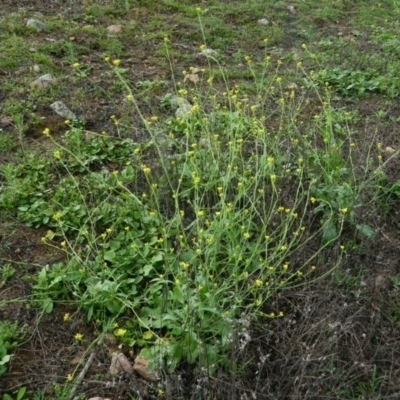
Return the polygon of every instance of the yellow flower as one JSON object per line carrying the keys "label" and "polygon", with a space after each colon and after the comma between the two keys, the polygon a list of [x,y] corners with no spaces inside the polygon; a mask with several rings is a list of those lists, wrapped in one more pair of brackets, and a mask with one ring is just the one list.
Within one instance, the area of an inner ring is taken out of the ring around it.
{"label": "yellow flower", "polygon": [[117,67],[120,65],[121,60],[117,59],[116,59],[114,60],[113,61],[113,65]]}
{"label": "yellow flower", "polygon": [[255,286],[258,287],[259,287],[263,285],[263,281],[258,279],[255,281]]}
{"label": "yellow flower", "polygon": [[303,43],[301,46],[304,50],[305,49],[307,48],[306,44]]}
{"label": "yellow flower", "polygon": [[64,248],[66,247],[66,241],[62,241],[60,244],[61,247]]}
{"label": "yellow flower", "polygon": [[125,335],[127,331],[128,330],[120,328],[115,331],[115,336],[121,337]]}
{"label": "yellow flower", "polygon": [[60,151],[56,150],[58,151],[54,151],[53,154],[53,156],[58,159],[62,158],[61,157],[61,155]]}
{"label": "yellow flower", "polygon": [[316,198],[312,197],[311,196],[310,201],[313,205],[316,201]]}
{"label": "yellow flower", "polygon": [[130,94],[129,93],[126,97],[126,98],[128,101],[132,101],[133,100],[133,96]]}
{"label": "yellow flower", "polygon": [[203,210],[199,210],[197,213],[197,216],[200,217],[204,216],[204,211]]}
{"label": "yellow flower", "polygon": [[56,213],[53,215],[53,219],[57,221],[59,221],[62,217],[63,216],[62,213],[58,213],[60,212]]}
{"label": "yellow flower", "polygon": [[70,319],[70,313],[65,313],[63,318],[65,322],[69,321]]}
{"label": "yellow flower", "polygon": [[43,136],[44,135],[48,137],[50,136],[50,132],[49,128],[45,128],[43,132]]}
{"label": "yellow flower", "polygon": [[246,231],[243,235],[245,239],[249,239],[251,235],[247,232]]}
{"label": "yellow flower", "polygon": [[151,170],[151,169],[144,164],[142,164],[141,167],[142,171],[147,175],[150,174]]}
{"label": "yellow flower", "polygon": [[75,333],[77,334],[73,337],[79,342],[80,341],[82,341],[83,337],[84,336],[80,333]]}
{"label": "yellow flower", "polygon": [[277,177],[275,176],[277,175],[271,175],[270,178],[272,183],[275,182]]}
{"label": "yellow flower", "polygon": [[108,56],[104,58],[104,61],[108,63],[110,60],[110,56],[109,58]]}
{"label": "yellow flower", "polygon": [[67,377],[67,381],[70,382],[74,379],[73,378],[72,374],[68,374]]}
{"label": "yellow flower", "polygon": [[77,69],[81,66],[80,65],[79,63],[75,63],[71,66],[75,69]]}
{"label": "yellow flower", "polygon": [[344,215],[345,214],[348,212],[348,208],[341,208],[340,212],[341,211]]}

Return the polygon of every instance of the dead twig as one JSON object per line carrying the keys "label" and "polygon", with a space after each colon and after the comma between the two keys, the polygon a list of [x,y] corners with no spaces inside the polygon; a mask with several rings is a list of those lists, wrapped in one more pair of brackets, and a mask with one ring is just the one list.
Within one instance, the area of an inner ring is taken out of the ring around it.
{"label": "dead twig", "polygon": [[74,398],[76,390],[77,390],[85,375],[93,362],[95,355],[95,351],[92,351],[82,370],[76,379],[76,380],[72,389],[68,397],[68,400],[72,400]]}

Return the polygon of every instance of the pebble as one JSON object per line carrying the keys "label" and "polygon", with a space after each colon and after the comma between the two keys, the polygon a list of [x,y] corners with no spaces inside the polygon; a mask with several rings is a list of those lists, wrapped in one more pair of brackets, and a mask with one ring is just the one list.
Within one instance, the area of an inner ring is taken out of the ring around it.
{"label": "pebble", "polygon": [[26,26],[34,28],[37,32],[40,32],[44,30],[45,28],[45,24],[42,22],[38,20],[32,19],[28,19]]}
{"label": "pebble", "polygon": [[30,86],[40,88],[46,87],[53,83],[54,83],[54,79],[51,74],[46,74],[41,76],[30,84],[32,85]]}
{"label": "pebble", "polygon": [[57,114],[66,119],[71,120],[76,120],[77,118],[75,114],[61,101],[56,101],[50,105],[50,109],[51,107]]}
{"label": "pebble", "polygon": [[261,18],[263,19],[259,19],[257,22],[258,24],[267,26],[268,24],[269,26],[269,20],[265,18]]}

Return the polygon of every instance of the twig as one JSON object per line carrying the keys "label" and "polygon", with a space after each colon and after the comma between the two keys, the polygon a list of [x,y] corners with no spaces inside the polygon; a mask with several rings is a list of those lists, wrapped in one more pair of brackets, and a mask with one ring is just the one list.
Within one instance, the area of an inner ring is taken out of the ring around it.
{"label": "twig", "polygon": [[72,400],[74,396],[76,391],[84,377],[86,373],[90,367],[94,359],[95,355],[95,351],[92,351],[82,370],[76,379],[73,387],[67,399],[68,400]]}

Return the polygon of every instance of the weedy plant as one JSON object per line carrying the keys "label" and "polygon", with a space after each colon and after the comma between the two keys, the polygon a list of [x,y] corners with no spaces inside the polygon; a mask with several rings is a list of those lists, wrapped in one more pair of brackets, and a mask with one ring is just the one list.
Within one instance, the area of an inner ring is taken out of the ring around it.
{"label": "weedy plant", "polygon": [[12,323],[9,321],[1,321],[0,324],[0,376],[6,372],[8,362],[10,362],[12,355],[9,353],[18,346],[18,341],[22,336],[24,328],[19,328],[17,322]]}
{"label": "weedy plant", "polygon": [[[354,143],[351,124],[356,116],[331,106],[329,81],[321,87],[317,73],[308,73],[299,61],[296,65],[296,83],[284,81],[281,75],[282,61],[275,62],[266,54],[261,64],[245,56],[249,76],[255,81],[251,91],[229,83],[226,71],[211,54],[207,56],[207,69],[187,68],[181,79],[174,77],[175,90],[167,96],[158,114],[144,116],[134,89],[125,78],[119,60],[105,59],[126,92],[123,120],[111,115],[118,135],[85,131],[79,123],[66,121],[66,133],[58,142],[47,128],[44,133],[55,147],[49,157],[32,157],[14,169],[4,167],[3,174],[8,184],[0,199],[4,208],[17,209],[18,217],[29,225],[49,227],[43,242],[65,251],[65,261],[43,268],[37,276],[34,288],[36,299],[48,313],[52,311],[54,302],[74,302],[87,311],[87,320],[96,320],[101,329],[112,326],[121,342],[141,349],[141,354],[152,361],[154,367],[164,366],[173,371],[181,360],[197,361],[212,373],[216,367],[234,363],[227,355],[238,347],[237,334],[247,330],[253,318],[284,318],[284,311],[274,307],[273,297],[280,291],[306,284],[331,272],[340,262],[340,255],[335,262],[324,262],[324,250],[334,247],[345,249],[339,241],[345,226],[370,238],[374,233],[370,226],[357,224],[357,208],[363,205],[363,192],[372,189],[380,167],[379,160],[373,160],[369,152],[365,156],[366,171],[355,170],[353,160]],[[133,130],[129,122],[139,118],[142,125],[134,128],[143,132],[147,139],[136,142],[126,133]],[[303,110],[314,105],[318,111],[312,120],[302,121]],[[170,44],[167,38],[164,44],[169,55]],[[311,56],[304,45],[304,58]]]}

